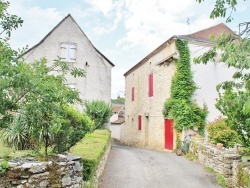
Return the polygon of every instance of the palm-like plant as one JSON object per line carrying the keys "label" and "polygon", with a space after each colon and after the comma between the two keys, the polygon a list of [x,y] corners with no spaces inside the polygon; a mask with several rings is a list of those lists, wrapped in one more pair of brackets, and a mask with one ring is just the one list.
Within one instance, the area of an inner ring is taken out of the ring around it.
{"label": "palm-like plant", "polygon": [[0,137],[1,141],[9,147],[13,148],[14,149],[24,149],[28,146],[29,142],[28,138],[29,136],[29,134],[28,127],[24,118],[18,115],[8,127],[4,128],[0,131]]}

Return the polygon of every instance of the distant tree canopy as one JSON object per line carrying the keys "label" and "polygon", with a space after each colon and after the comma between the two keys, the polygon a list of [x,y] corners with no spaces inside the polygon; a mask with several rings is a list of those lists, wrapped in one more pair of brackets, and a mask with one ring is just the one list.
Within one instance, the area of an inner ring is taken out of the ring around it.
{"label": "distant tree canopy", "polygon": [[119,97],[118,95],[117,99],[111,99],[111,102],[117,104],[125,104],[125,98]]}

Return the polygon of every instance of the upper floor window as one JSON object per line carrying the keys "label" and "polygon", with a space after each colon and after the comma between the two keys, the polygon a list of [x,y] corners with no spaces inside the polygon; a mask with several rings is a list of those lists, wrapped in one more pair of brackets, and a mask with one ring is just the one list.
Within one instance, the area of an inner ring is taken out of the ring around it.
{"label": "upper floor window", "polygon": [[61,58],[63,61],[70,62],[75,62],[76,60],[76,44],[72,43],[62,43],[61,46]]}
{"label": "upper floor window", "polygon": [[135,93],[135,89],[136,88],[132,87],[132,101],[134,101]]}
{"label": "upper floor window", "polygon": [[151,73],[148,77],[148,96],[151,97],[153,96],[153,73]]}

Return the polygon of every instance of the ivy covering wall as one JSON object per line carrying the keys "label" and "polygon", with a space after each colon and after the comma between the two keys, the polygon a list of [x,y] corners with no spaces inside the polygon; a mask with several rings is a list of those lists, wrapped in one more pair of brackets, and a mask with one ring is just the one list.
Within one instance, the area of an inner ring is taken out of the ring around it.
{"label": "ivy covering wall", "polygon": [[187,41],[183,41],[177,38],[176,43],[177,49],[179,52],[180,57],[178,61],[176,61],[177,70],[172,80],[171,89],[171,93],[170,98],[167,99],[164,105],[163,111],[163,115],[167,118],[173,118],[174,122],[175,129],[180,132],[184,128],[188,128],[192,129],[195,127],[197,127],[200,134],[202,134],[204,130],[205,123],[205,119],[207,114],[207,109],[205,105],[201,108],[195,103],[192,97],[197,87],[195,84],[191,70],[190,57],[190,53]]}

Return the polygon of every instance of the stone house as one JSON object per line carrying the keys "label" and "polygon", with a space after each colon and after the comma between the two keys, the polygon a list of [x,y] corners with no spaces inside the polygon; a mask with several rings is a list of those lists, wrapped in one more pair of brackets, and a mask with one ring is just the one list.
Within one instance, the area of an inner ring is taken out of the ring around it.
{"label": "stone house", "polygon": [[211,121],[220,115],[220,112],[216,109],[214,105],[218,96],[216,89],[216,85],[231,78],[233,73],[233,69],[228,69],[225,64],[219,63],[215,60],[210,62],[206,65],[202,64],[195,64],[192,62],[193,58],[201,55],[211,47],[212,43],[209,39],[210,34],[217,35],[223,32],[230,33],[234,32],[222,23],[217,25],[192,34],[179,36],[174,35],[161,45],[158,47],[125,73],[125,87],[126,97],[125,104],[126,108],[125,119],[125,125],[122,129],[121,136],[121,142],[125,144],[141,147],[145,147],[162,150],[165,149],[171,150],[175,148],[176,132],[173,127],[173,120],[165,120],[162,112],[164,103],[170,96],[171,82],[176,70],[176,65],[173,60],[179,58],[179,56],[175,42],[177,38],[187,40],[191,59],[191,70],[193,74],[193,79],[198,87],[193,97],[197,104],[202,107],[204,103],[207,105],[209,113],[206,121]]}
{"label": "stone house", "polygon": [[122,124],[123,126],[125,122],[125,116],[124,118],[125,110],[125,105],[116,104],[112,104],[113,110],[113,114],[110,119],[110,126],[109,128],[111,132],[111,138],[116,138],[114,139],[120,140],[120,136]]}
{"label": "stone house", "polygon": [[65,84],[71,88],[79,91],[81,99],[86,100],[102,100],[106,102],[110,103],[111,97],[111,70],[114,65],[111,61],[102,54],[91,42],[70,14],[69,14],[46,35],[41,41],[31,48],[24,53],[24,58],[26,62],[32,62],[41,58],[44,57],[49,61],[49,66],[58,57],[65,61],[69,63],[71,67],[75,67],[83,69],[86,73],[86,77],[80,77],[74,78],[71,74],[67,74]]}

